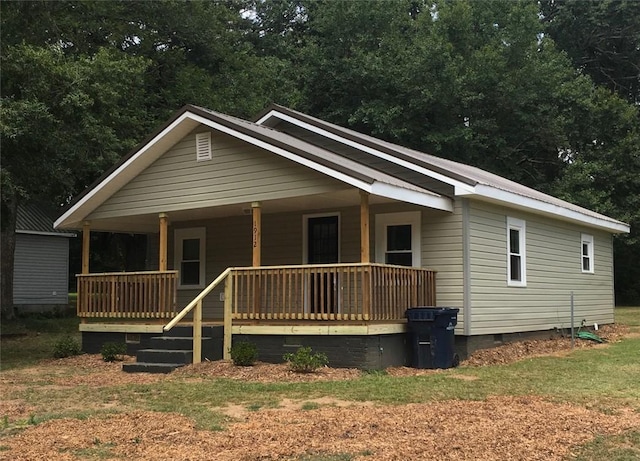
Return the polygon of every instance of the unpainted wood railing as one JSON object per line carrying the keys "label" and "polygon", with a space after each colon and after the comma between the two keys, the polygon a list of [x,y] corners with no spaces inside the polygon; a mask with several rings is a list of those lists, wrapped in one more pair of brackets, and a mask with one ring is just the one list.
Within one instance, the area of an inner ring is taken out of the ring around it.
{"label": "unpainted wood railing", "polygon": [[77,287],[78,291],[77,310],[78,317],[84,318],[115,318],[164,319],[173,317],[176,313],[178,271],[146,271],[136,272],[81,274],[77,275]]}
{"label": "unpainted wood railing", "polygon": [[354,263],[349,264],[303,265],[235,268],[230,272],[233,278],[232,319],[259,320],[338,320],[342,321],[365,320],[403,320],[405,311],[409,307],[435,305],[435,271],[425,269],[370,263]]}

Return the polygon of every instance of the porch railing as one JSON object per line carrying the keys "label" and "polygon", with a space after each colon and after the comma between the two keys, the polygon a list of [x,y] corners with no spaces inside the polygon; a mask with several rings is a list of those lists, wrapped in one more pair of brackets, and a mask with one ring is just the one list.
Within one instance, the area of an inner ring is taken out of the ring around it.
{"label": "porch railing", "polygon": [[119,318],[162,319],[171,318],[177,314],[177,291],[178,271],[151,271],[145,272],[77,274],[78,291],[77,312],[79,317],[92,318],[98,317]]}
{"label": "porch railing", "polygon": [[349,264],[273,266],[269,267],[234,268],[230,271],[233,278],[232,309],[232,319],[263,320],[365,320],[402,320],[406,309],[413,306],[435,305],[435,272],[431,270],[370,263]]}

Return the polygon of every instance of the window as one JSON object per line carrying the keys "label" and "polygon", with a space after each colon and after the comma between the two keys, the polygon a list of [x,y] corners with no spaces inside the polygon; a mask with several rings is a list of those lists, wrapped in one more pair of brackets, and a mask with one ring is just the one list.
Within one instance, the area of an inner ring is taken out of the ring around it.
{"label": "window", "polygon": [[175,266],[179,273],[178,288],[203,288],[205,277],[205,240],[206,228],[192,228],[190,229],[175,229]]}
{"label": "window", "polygon": [[508,217],[507,220],[507,280],[509,286],[526,286],[526,241],[525,237],[526,229],[525,221]]}
{"label": "window", "polygon": [[417,212],[408,212],[381,214],[376,215],[376,261],[381,263],[414,267],[421,267],[420,237],[421,227],[421,215],[418,210]]}
{"label": "window", "polygon": [[581,234],[581,265],[583,273],[594,273],[594,241],[592,235],[585,234]]}

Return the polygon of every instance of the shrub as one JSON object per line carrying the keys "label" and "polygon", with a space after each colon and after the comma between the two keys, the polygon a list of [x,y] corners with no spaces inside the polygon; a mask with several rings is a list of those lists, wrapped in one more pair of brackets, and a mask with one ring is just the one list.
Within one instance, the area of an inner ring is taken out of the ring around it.
{"label": "shrub", "polygon": [[101,349],[102,359],[106,362],[122,361],[127,352],[127,348],[126,343],[122,342],[107,342],[103,344]]}
{"label": "shrub", "polygon": [[82,354],[80,343],[75,339],[69,336],[67,336],[55,342],[53,353],[54,358],[63,358]]}
{"label": "shrub", "polygon": [[311,347],[301,347],[294,353],[284,354],[283,359],[288,362],[290,367],[293,371],[305,373],[314,372],[315,370],[328,364],[328,359],[325,353],[313,353]]}
{"label": "shrub", "polygon": [[243,341],[241,341],[234,344],[233,345],[230,351],[231,358],[235,366],[250,366],[254,365],[257,360],[258,354],[257,347],[255,344]]}

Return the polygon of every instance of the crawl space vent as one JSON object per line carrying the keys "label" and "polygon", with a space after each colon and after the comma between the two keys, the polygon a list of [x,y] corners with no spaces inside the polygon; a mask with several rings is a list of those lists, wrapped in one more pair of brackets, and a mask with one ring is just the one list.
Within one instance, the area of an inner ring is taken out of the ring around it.
{"label": "crawl space vent", "polygon": [[212,159],[211,142],[211,135],[210,131],[205,133],[196,133],[196,162],[204,161]]}

